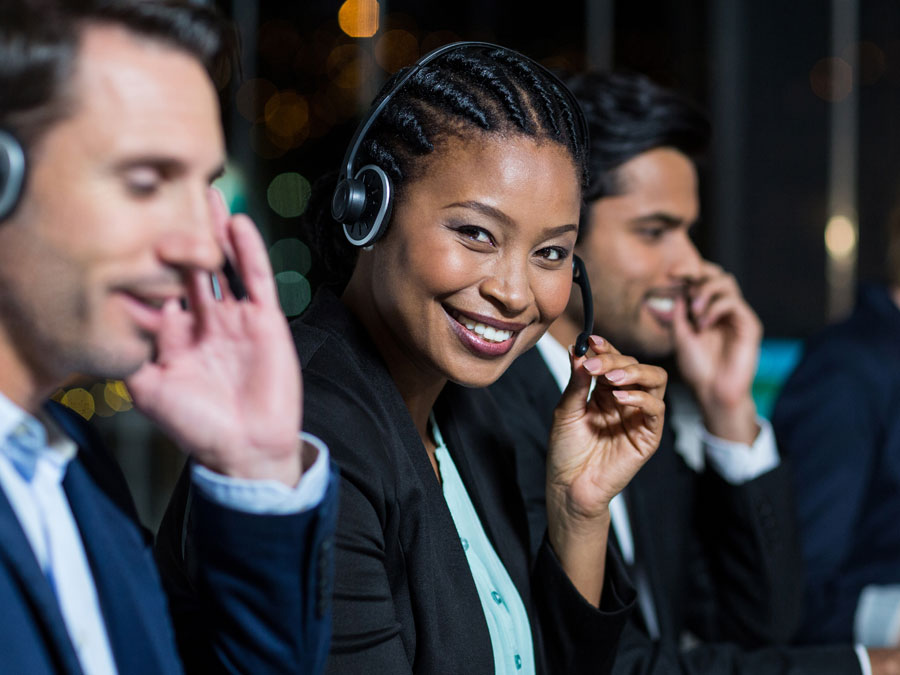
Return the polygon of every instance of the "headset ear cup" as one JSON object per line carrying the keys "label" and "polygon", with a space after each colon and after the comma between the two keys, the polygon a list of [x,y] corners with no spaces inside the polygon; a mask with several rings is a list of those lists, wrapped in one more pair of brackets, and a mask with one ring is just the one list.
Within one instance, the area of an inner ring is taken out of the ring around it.
{"label": "headset ear cup", "polygon": [[17,139],[7,132],[0,130],[0,222],[8,217],[13,211],[18,203],[22,193],[26,171],[26,161],[24,151]]}
{"label": "headset ear cup", "polygon": [[366,199],[366,190],[364,182],[354,178],[348,178],[340,181],[334,191],[331,208],[332,216],[335,220],[341,223],[356,222],[364,211]]}
{"label": "headset ear cup", "polygon": [[[358,217],[345,220],[338,219],[343,225],[345,235],[350,243],[356,246],[364,247],[373,243],[382,236],[390,219],[392,209],[393,193],[392,184],[389,177],[379,166],[369,164],[359,170],[354,178],[354,183],[362,184],[365,196],[363,207]],[[339,191],[335,190],[335,201]]]}

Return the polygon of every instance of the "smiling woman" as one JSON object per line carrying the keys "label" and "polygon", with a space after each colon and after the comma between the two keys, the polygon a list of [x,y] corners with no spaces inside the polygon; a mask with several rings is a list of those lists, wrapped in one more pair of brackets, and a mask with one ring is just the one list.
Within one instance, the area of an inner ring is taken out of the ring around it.
{"label": "smiling woman", "polygon": [[[590,366],[600,374],[625,367],[632,401],[622,405],[607,387],[588,404],[589,371],[576,359],[580,373],[562,410],[548,470],[560,489],[551,492],[548,537],[534,561],[528,555],[524,515],[503,425],[484,387],[495,381],[518,356],[531,347],[565,308],[570,293],[587,143],[578,107],[560,82],[523,55],[491,45],[463,43],[426,57],[388,83],[352,141],[333,208],[354,248],[321,205],[334,183],[320,182],[314,191],[308,240],[331,283],[320,288],[309,310],[292,327],[305,374],[305,422],[325,438],[342,470],[343,488],[337,545],[333,643],[329,670],[338,673],[518,673],[603,672],[609,669],[632,594],[614,561],[606,561],[608,502],[657,446],[665,376],[595,339]],[[366,203],[348,216],[353,177],[364,183]],[[387,232],[376,232],[383,213]]]}

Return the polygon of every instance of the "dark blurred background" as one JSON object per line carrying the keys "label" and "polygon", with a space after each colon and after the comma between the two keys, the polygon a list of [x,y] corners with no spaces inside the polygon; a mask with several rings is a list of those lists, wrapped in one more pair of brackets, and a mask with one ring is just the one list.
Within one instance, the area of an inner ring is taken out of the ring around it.
{"label": "dark blurred background", "polygon": [[[660,83],[681,90],[709,112],[714,130],[712,149],[701,171],[703,216],[695,234],[702,252],[737,275],[745,295],[765,323],[767,339],[760,368],[759,395],[770,398],[798,355],[802,338],[849,311],[859,282],[881,277],[886,240],[884,227],[900,185],[900,69],[900,0],[684,0],[680,1],[566,0],[531,5],[513,0],[454,0],[450,2],[375,0],[231,0],[218,3],[239,25],[243,45],[242,74],[233,73],[222,90],[231,164],[221,185],[234,209],[250,212],[265,234],[276,271],[282,305],[289,317],[300,313],[309,301],[310,252],[297,236],[297,220],[306,207],[310,185],[322,172],[337,168],[360,114],[389,75],[439,45],[459,39],[489,40],[513,47],[552,68],[623,68],[645,73]],[[126,450],[120,456],[146,523],[155,528],[182,460],[129,405],[126,392],[116,383],[81,382],[58,395],[86,415],[98,418],[113,447]]]}

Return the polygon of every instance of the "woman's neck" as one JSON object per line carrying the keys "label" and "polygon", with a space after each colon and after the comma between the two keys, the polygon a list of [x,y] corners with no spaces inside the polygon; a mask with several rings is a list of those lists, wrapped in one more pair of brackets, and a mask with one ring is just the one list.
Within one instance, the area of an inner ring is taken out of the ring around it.
{"label": "woman's neck", "polygon": [[415,355],[397,340],[377,310],[370,285],[354,283],[354,276],[340,299],[356,317],[362,322],[383,359],[405,403],[410,415],[434,466],[436,462],[434,455],[435,446],[429,431],[429,414],[448,379],[416,362]]}

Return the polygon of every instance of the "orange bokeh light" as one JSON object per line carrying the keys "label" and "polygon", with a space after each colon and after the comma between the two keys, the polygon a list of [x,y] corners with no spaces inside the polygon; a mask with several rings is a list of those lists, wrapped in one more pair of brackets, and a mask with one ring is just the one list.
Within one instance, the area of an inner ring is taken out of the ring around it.
{"label": "orange bokeh light", "polygon": [[346,0],[339,9],[338,20],[340,27],[348,36],[355,38],[366,38],[371,37],[377,32],[379,25],[379,4],[377,0]]}

